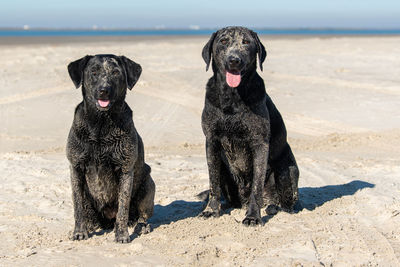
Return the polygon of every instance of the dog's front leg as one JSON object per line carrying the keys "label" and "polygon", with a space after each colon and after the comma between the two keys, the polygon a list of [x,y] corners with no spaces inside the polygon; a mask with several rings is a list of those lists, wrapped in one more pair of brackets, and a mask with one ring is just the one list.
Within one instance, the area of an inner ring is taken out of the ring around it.
{"label": "dog's front leg", "polygon": [[207,160],[209,175],[209,182],[210,186],[209,199],[208,203],[206,207],[199,216],[207,218],[213,216],[218,218],[221,214],[221,203],[220,199],[221,195],[221,166],[222,162],[221,157],[221,146],[218,140],[206,140],[206,152]]}
{"label": "dog's front leg", "polygon": [[263,205],[263,198],[264,184],[266,177],[267,165],[269,149],[268,145],[264,143],[252,147],[253,157],[253,180],[250,197],[246,213],[246,218],[241,222],[245,225],[257,225],[262,224],[262,221],[260,211]]}
{"label": "dog's front leg", "polygon": [[73,199],[74,213],[75,225],[73,234],[72,239],[75,240],[81,240],[88,239],[89,236],[87,226],[87,215],[88,217],[87,211],[84,206],[87,205],[84,195],[84,171],[78,166],[72,166],[71,164],[70,169],[71,183]]}
{"label": "dog's front leg", "polygon": [[118,205],[118,211],[116,216],[115,231],[115,241],[121,243],[130,243],[130,238],[128,228],[129,210],[132,191],[133,183],[133,171],[122,174],[119,186]]}

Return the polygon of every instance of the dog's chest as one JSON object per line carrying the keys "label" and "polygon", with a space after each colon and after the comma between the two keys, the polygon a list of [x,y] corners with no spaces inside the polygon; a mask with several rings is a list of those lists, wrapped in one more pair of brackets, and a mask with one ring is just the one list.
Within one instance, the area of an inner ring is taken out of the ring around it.
{"label": "dog's chest", "polygon": [[229,167],[230,171],[237,180],[244,181],[251,179],[253,171],[253,159],[252,146],[257,143],[264,141],[265,136],[267,136],[267,124],[260,118],[251,113],[239,113],[231,115],[226,115],[224,114],[219,117],[215,118],[213,131],[211,134],[219,139],[222,149],[222,156],[225,162]]}
{"label": "dog's chest", "polygon": [[217,126],[215,130],[219,137],[223,152],[223,154],[232,171],[238,174],[248,172],[248,168],[251,156],[249,149],[249,144],[248,139],[251,135],[251,130],[246,124],[242,117],[238,114],[234,115],[228,116],[222,116],[217,120],[216,124]]}
{"label": "dog's chest", "polygon": [[231,171],[235,176],[239,177],[246,176],[251,173],[252,167],[252,157],[251,152],[248,145],[244,143],[239,139],[234,138],[226,136],[221,137],[222,154]]}
{"label": "dog's chest", "polygon": [[216,118],[215,122],[214,135],[218,136],[221,138],[225,137],[232,141],[234,140],[243,141],[249,138],[252,133],[251,126],[247,124],[247,118],[246,114],[240,114],[228,115],[223,115],[217,118]]}
{"label": "dog's chest", "polygon": [[90,164],[86,169],[86,179],[89,191],[92,196],[101,206],[116,201],[118,192],[118,178],[114,170],[109,166]]}
{"label": "dog's chest", "polygon": [[99,208],[107,204],[113,203],[117,200],[120,170],[113,162],[112,153],[103,152],[95,149],[92,149],[88,156],[86,160],[85,167],[85,174],[86,180],[90,194],[95,199],[99,206]]}

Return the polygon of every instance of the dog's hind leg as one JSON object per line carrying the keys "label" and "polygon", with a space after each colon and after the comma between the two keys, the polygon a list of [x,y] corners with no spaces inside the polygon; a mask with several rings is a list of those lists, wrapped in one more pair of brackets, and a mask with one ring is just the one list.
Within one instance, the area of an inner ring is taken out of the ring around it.
{"label": "dog's hind leg", "polygon": [[298,199],[298,188],[299,170],[293,155],[291,151],[289,151],[288,159],[285,163],[288,165],[282,168],[278,168],[275,180],[276,184],[276,188],[280,199],[280,205],[283,210],[291,212]]}
{"label": "dog's hind leg", "polygon": [[263,203],[266,208],[266,213],[269,215],[275,215],[279,211],[279,207],[280,199],[276,188],[275,177],[275,173],[269,170],[267,173],[265,182],[264,186],[263,199]]}
{"label": "dog's hind leg", "polygon": [[135,228],[134,232],[138,234],[146,234],[152,231],[151,225],[147,223],[147,220],[153,215],[154,205],[155,188],[155,184],[153,180],[149,174],[148,174],[142,187],[138,193],[137,203],[137,207],[134,207],[136,203],[132,202],[131,209],[134,209],[136,214],[136,218],[132,218],[137,222]]}

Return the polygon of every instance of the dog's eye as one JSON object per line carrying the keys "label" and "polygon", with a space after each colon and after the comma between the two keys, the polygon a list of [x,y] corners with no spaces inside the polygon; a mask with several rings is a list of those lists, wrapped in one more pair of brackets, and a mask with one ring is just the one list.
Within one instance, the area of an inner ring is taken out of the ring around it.
{"label": "dog's eye", "polygon": [[99,69],[97,68],[92,68],[90,72],[91,75],[93,76],[97,76],[99,73]]}
{"label": "dog's eye", "polygon": [[221,44],[226,45],[228,43],[228,39],[221,39],[220,42]]}
{"label": "dog's eye", "polygon": [[250,44],[250,41],[245,39],[242,41],[242,44],[246,44],[244,45]]}
{"label": "dog's eye", "polygon": [[112,75],[116,75],[115,76],[120,74],[121,73],[117,70],[114,70],[112,73]]}

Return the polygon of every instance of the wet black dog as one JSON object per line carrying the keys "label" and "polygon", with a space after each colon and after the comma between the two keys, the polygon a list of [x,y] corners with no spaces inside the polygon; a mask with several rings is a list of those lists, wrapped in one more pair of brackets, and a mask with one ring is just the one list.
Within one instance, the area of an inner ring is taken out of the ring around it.
{"label": "wet black dog", "polygon": [[202,126],[206,139],[206,150],[209,173],[210,187],[208,203],[201,215],[205,217],[221,215],[221,195],[233,207],[247,206],[247,212],[242,224],[249,225],[262,224],[260,209],[267,206],[267,213],[274,214],[280,208],[291,211],[298,198],[298,183],[299,171],[293,154],[287,142],[286,130],[283,119],[270,98],[266,93],[263,80],[256,71],[257,53],[260,67],[262,71],[262,64],[266,57],[266,52],[256,33],[246,28],[240,27],[227,27],[213,33],[210,39],[203,49],[202,55],[207,65],[207,71],[211,60],[214,74],[207,82],[205,104],[202,116]]}
{"label": "wet black dog", "polygon": [[67,155],[70,165],[74,209],[75,227],[72,239],[77,240],[88,239],[88,232],[100,227],[104,229],[115,227],[115,238],[116,242],[126,243],[131,241],[128,231],[128,224],[136,224],[136,230],[143,233],[150,231],[150,226],[146,221],[153,213],[155,186],[150,174],[150,168],[144,161],[144,150],[142,140],[135,128],[132,118],[132,112],[125,100],[127,88],[132,89],[141,74],[141,66],[123,56],[103,55],[95,56],[86,56],[69,64],[68,69],[71,78],[77,89],[82,85],[83,101],[77,106],[67,145]]}

